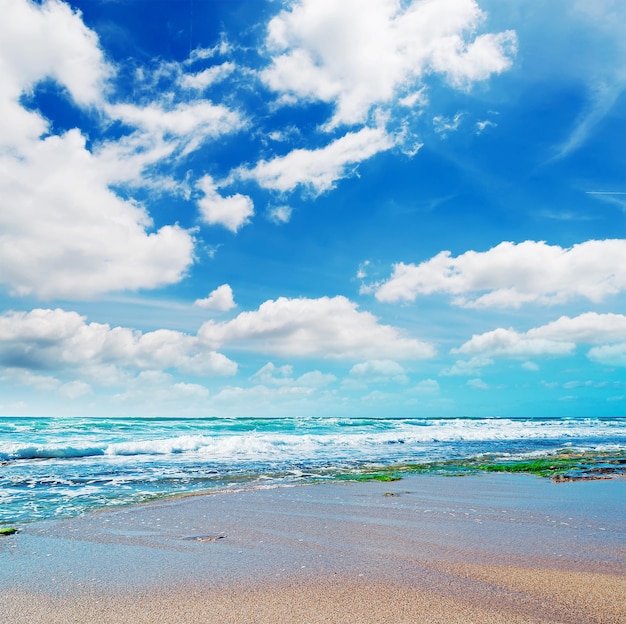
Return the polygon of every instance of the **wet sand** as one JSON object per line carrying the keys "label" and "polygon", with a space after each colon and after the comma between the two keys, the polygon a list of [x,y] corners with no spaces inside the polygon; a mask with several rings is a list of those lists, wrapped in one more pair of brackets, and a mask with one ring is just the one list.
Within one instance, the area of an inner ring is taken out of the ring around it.
{"label": "wet sand", "polygon": [[505,475],[447,477],[422,475],[388,483],[331,484],[198,496],[92,514],[81,518],[24,525],[19,534],[0,539],[0,623],[210,623],[321,622],[338,623],[436,623],[543,622],[589,624],[626,622],[626,479],[555,484],[533,476]]}

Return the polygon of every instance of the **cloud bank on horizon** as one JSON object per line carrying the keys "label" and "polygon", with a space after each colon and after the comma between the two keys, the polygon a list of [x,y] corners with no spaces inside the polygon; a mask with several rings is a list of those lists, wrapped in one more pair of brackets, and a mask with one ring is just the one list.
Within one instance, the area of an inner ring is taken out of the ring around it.
{"label": "cloud bank on horizon", "polygon": [[607,1],[554,2],[545,8],[520,0],[503,5],[487,0],[297,0],[262,3],[240,0],[203,3],[163,0],[148,24],[142,3],[0,0],[0,297],[0,414],[244,415],[509,416],[535,414],[626,415],[626,259],[623,136],[626,77],[626,8]]}

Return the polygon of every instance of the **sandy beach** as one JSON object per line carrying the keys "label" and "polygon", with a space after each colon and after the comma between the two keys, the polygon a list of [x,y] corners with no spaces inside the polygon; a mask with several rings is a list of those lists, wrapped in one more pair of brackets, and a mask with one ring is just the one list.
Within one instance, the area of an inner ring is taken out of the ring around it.
{"label": "sandy beach", "polygon": [[543,623],[624,623],[626,611],[626,479],[618,479],[555,484],[546,479],[522,475],[491,475],[460,477],[422,475],[391,482],[339,483],[195,496],[89,514],[79,518],[26,524],[18,534],[0,540],[0,623],[41,623],[282,622]]}

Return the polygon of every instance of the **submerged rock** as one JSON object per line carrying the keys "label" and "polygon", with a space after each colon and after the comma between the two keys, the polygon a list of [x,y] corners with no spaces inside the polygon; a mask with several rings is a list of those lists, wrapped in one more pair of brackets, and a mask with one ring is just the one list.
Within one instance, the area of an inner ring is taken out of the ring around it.
{"label": "submerged rock", "polygon": [[186,541],[211,542],[216,542],[227,537],[224,535],[200,535],[196,536],[183,537],[185,538],[182,538]]}

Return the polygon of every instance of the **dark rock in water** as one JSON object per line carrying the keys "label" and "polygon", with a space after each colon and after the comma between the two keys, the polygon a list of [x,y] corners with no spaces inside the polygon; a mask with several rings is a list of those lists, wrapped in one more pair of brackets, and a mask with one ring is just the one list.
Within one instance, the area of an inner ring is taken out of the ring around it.
{"label": "dark rock in water", "polygon": [[186,541],[211,542],[216,542],[227,537],[224,535],[200,535],[198,536],[194,536],[184,537],[183,539]]}
{"label": "dark rock in water", "polygon": [[574,475],[570,474],[557,474],[551,477],[551,480],[556,483],[579,481],[604,480],[608,480],[612,476],[608,473],[600,473],[596,474],[592,473],[586,473],[584,474],[578,474]]}

